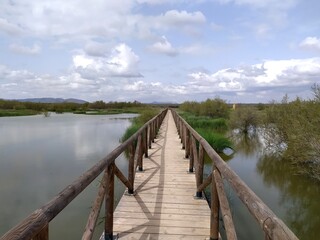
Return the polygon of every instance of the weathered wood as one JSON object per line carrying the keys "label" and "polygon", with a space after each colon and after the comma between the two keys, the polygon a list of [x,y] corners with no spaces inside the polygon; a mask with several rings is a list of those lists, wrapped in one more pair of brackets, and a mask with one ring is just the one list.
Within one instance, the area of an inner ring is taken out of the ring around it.
{"label": "weathered wood", "polygon": [[118,178],[128,189],[132,189],[133,188],[130,182],[123,174],[115,164],[114,169],[114,173]]}
{"label": "weathered wood", "polygon": [[[196,142],[194,137],[191,137],[191,145],[193,157],[192,156],[192,161],[189,162],[191,162],[189,168],[189,172],[194,172],[193,171],[194,165],[196,165],[197,167],[198,161],[198,151],[196,146]],[[192,168],[192,171],[191,170]],[[196,179],[197,181],[197,178]],[[198,186],[198,183],[197,184]]]}
{"label": "weathered wood", "polygon": [[160,129],[159,136],[156,140],[154,146],[150,151],[150,158],[144,160],[144,172],[137,172],[135,179],[135,184],[136,194],[132,196],[123,195],[114,213],[114,233],[117,233],[125,239],[136,239],[138,233],[142,235],[137,239],[149,239],[151,235],[155,237],[150,239],[163,238],[166,239],[180,239],[186,236],[192,236],[191,239],[204,239],[209,237],[210,231],[210,212],[206,200],[202,199],[194,199],[195,179],[194,174],[188,174],[185,169],[189,166],[184,157],[184,152],[178,149],[181,144],[177,136],[173,123],[172,115],[169,113],[166,119]]}
{"label": "weathered wood", "polygon": [[214,178],[218,195],[219,202],[222,216],[225,228],[226,234],[228,240],[235,240],[238,238],[237,237],[234,225],[232,218],[232,216],[228,202],[228,200],[225,194],[222,179],[219,172],[216,170],[214,170],[213,173]]}
{"label": "weathered wood", "polygon": [[144,132],[144,150],[145,156],[144,154],[145,158],[148,158],[148,128],[146,128]]}
{"label": "weathered wood", "polygon": [[128,192],[129,194],[133,194],[134,193],[134,189],[133,188],[134,184],[135,168],[134,170],[135,164],[134,162],[135,150],[133,142],[129,147],[129,155],[128,172],[128,179],[131,185],[131,188],[128,188]]}
{"label": "weathered wood", "polygon": [[197,139],[209,156],[214,163],[216,167],[224,178],[228,181],[233,189],[247,208],[252,215],[256,219],[260,226],[263,230],[271,239],[275,239],[294,240],[298,239],[295,235],[265,204],[239,177],[236,173],[231,170],[231,169],[202,137],[184,120],[173,111],[176,116],[182,120],[183,124],[187,126],[192,135]]}
{"label": "weathered wood", "polygon": [[113,221],[114,201],[114,174],[115,164],[113,163],[108,166],[106,170],[106,186],[105,205],[105,239],[108,240],[113,240]]}
{"label": "weathered wood", "polygon": [[49,238],[49,226],[47,225],[35,236],[34,236],[32,240],[48,240]]}
{"label": "weathered wood", "polygon": [[190,134],[188,129],[186,126],[186,141],[185,154],[185,158],[188,158],[190,154]]}
{"label": "weathered wood", "polygon": [[142,150],[141,152],[142,142],[142,137],[143,136],[139,135],[137,142],[135,153],[134,160],[135,168],[134,166],[134,171],[135,173],[138,167],[140,171],[140,167],[142,163],[141,164],[142,160],[141,154]]}
{"label": "weathered wood", "polygon": [[186,128],[183,124],[182,126],[182,136],[181,140],[182,144],[182,149],[185,149],[185,145],[186,133]]}
{"label": "weathered wood", "polygon": [[87,222],[82,238],[82,240],[91,240],[93,236],[96,224],[100,211],[105,195],[106,189],[106,178],[107,176],[105,172],[100,183],[100,184],[98,193],[91,209]]}
{"label": "weathered wood", "polygon": [[[198,160],[196,166],[196,180],[197,188],[201,187],[200,186],[203,182],[203,177],[204,159],[204,152],[203,148],[201,144],[199,144],[199,151]],[[202,197],[202,191],[197,191],[196,194],[197,197]]]}
{"label": "weathered wood", "polygon": [[190,149],[189,164],[189,173],[192,173],[193,171],[194,164],[195,160],[195,156],[197,156],[197,148],[194,148],[195,144],[194,146],[195,142],[194,139],[191,135],[190,139],[191,137],[190,142]]}
{"label": "weathered wood", "polygon": [[212,173],[209,174],[209,175],[199,187],[197,187],[197,192],[201,192],[204,191],[205,188],[211,183],[212,179]]}
{"label": "weathered wood", "polygon": [[[213,240],[217,240],[219,236],[219,202],[217,190],[215,182],[215,179],[212,174],[211,180],[212,178],[211,185],[211,209],[210,228],[210,239]],[[214,170],[214,164],[212,167],[212,170]]]}
{"label": "weathered wood", "polygon": [[132,144],[145,129],[149,124],[154,124],[157,119],[162,120],[167,110],[165,110],[159,114],[148,122],[133,135],[127,140],[116,148],[109,154],[95,165],[83,174],[71,184],[69,185],[50,201],[46,204],[40,208],[36,210],[17,225],[11,229],[0,238],[1,240],[8,239],[30,239],[36,235],[77,196],[108,166],[113,163],[116,158]]}

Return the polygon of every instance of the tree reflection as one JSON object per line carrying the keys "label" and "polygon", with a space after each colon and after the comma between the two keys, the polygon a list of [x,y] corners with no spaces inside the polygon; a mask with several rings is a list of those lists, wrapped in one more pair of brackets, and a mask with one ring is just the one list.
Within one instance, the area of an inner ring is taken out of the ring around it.
{"label": "tree reflection", "polygon": [[259,160],[257,164],[257,169],[266,184],[270,186],[274,186],[280,190],[281,199],[280,202],[281,208],[286,210],[282,218],[288,225],[298,236],[301,239],[317,239],[320,223],[320,208],[317,199],[320,199],[320,189],[319,184],[311,179],[304,176],[295,174],[296,170],[286,161],[282,159],[278,159],[270,155],[264,155]]}
{"label": "tree reflection", "polygon": [[253,131],[245,134],[240,132],[238,133],[236,132],[231,135],[231,138],[233,143],[235,147],[234,147],[236,151],[242,153],[246,156],[252,155],[254,153],[261,147],[261,142],[259,138],[259,135],[257,131]]}

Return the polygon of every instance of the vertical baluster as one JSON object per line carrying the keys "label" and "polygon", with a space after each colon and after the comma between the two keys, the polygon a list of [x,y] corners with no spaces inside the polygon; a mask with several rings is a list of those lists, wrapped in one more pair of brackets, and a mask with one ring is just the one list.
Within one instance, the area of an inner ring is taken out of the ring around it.
{"label": "vertical baluster", "polygon": [[215,182],[215,179],[213,175],[213,172],[215,168],[213,163],[212,168],[212,173],[211,192],[211,207],[210,226],[210,239],[213,240],[218,240],[219,234],[219,203],[217,190]]}
{"label": "vertical baluster", "polygon": [[[204,158],[204,151],[203,147],[201,143],[199,143],[199,151],[198,160],[198,164],[196,168],[196,177],[197,189],[203,182],[203,176]],[[196,192],[196,197],[201,198],[202,196],[202,192]]]}
{"label": "vertical baluster", "polygon": [[189,129],[186,128],[186,141],[185,154],[185,158],[188,158],[190,155],[190,134]]}
{"label": "vertical baluster", "polygon": [[105,240],[113,240],[113,220],[114,200],[114,162],[107,167],[106,172],[106,188],[105,207]]}
{"label": "vertical baluster", "polygon": [[194,150],[192,146],[192,139],[194,138],[192,134],[191,135],[190,148],[189,163],[189,173],[193,173],[194,163],[194,156],[193,152]]}
{"label": "vertical baluster", "polygon": [[134,192],[134,170],[135,172],[134,165],[134,160],[135,150],[134,145],[133,143],[129,145],[129,157],[128,174],[128,179],[131,184],[132,188],[130,189],[128,189],[128,193],[131,194],[135,193]]}
{"label": "vertical baluster", "polygon": [[145,153],[145,158],[148,158],[148,127],[146,127],[144,131],[144,148],[145,150],[144,149]]}

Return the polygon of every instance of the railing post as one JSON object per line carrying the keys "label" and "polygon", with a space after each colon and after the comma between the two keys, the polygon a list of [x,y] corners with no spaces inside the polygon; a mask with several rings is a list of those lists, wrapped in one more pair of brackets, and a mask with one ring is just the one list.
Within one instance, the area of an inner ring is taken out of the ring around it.
{"label": "railing post", "polygon": [[113,221],[114,201],[114,162],[113,162],[107,167],[106,172],[106,188],[105,207],[105,240],[113,240]]}
{"label": "railing post", "polygon": [[186,142],[185,146],[186,144],[185,149],[185,158],[188,158],[190,155],[190,132],[188,128],[186,126]]}
{"label": "railing post", "polygon": [[152,141],[154,144],[154,141],[156,133],[156,122],[155,119],[152,123]]}
{"label": "railing post", "polygon": [[148,136],[149,134],[148,139],[148,145],[150,146],[148,146],[150,150],[152,147],[152,126],[151,128],[152,124],[149,124],[148,127]]}
{"label": "railing post", "polygon": [[145,134],[144,139],[144,144],[145,158],[148,158],[148,127],[146,127],[144,131],[144,136]]}
{"label": "railing post", "polygon": [[212,166],[212,170],[211,189],[211,207],[210,226],[210,240],[218,240],[219,234],[219,202],[217,190],[214,177],[213,172],[215,168],[214,163]]}
{"label": "railing post", "polygon": [[[143,134],[141,133],[138,138],[137,143],[137,145],[135,155],[135,160],[133,161],[137,161],[138,171],[143,171],[143,164],[142,160],[143,150],[143,136],[142,136]],[[136,166],[135,169],[136,171]]]}
{"label": "railing post", "polygon": [[192,142],[194,139],[193,135],[191,134],[190,148],[189,163],[189,173],[193,173],[194,172],[193,167],[194,169],[194,155],[193,151],[194,151],[192,144]]}
{"label": "railing post", "polygon": [[[203,182],[203,176],[204,158],[204,151],[203,147],[201,143],[199,143],[199,150],[198,161],[196,169],[196,177],[197,189]],[[197,191],[196,193],[196,197],[198,198],[202,198],[202,191],[200,192]]]}
{"label": "railing post", "polygon": [[128,194],[134,194],[134,165],[134,160],[135,150],[134,145],[133,143],[129,145],[129,156],[128,173],[128,179],[132,187],[131,189],[128,189]]}
{"label": "railing post", "polygon": [[183,123],[182,126],[183,124],[182,131],[182,149],[185,149],[185,145],[186,135],[186,127]]}
{"label": "railing post", "polygon": [[139,171],[143,171],[143,152],[144,144],[143,131],[140,136],[137,138],[139,139],[138,144],[140,145],[139,148],[139,152],[138,155],[139,153],[138,157],[139,155],[138,162],[138,169]]}

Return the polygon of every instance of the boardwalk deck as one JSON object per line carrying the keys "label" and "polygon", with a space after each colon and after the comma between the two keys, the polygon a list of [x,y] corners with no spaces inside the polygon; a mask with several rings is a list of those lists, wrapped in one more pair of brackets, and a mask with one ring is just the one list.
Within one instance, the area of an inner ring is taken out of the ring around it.
{"label": "boardwalk deck", "polygon": [[210,211],[206,200],[194,199],[195,189],[196,189],[195,174],[188,174],[188,160],[184,158],[184,154],[171,113],[169,111],[160,129],[159,134],[149,151],[149,157],[144,159],[144,171],[136,173],[135,184],[136,195],[132,196],[123,195],[114,213],[114,233],[121,239],[209,239],[210,215]]}

